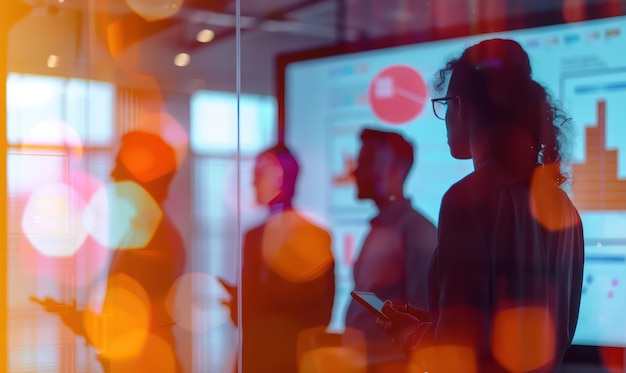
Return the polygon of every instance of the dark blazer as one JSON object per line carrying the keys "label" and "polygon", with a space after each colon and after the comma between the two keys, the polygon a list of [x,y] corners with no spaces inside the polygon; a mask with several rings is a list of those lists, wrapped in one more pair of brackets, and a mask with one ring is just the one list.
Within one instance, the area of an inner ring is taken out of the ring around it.
{"label": "dark blazer", "polygon": [[[333,304],[335,283],[334,276],[334,262],[331,249],[331,239],[329,233],[309,221],[293,210],[287,210],[271,216],[266,223],[247,232],[243,243],[242,290],[242,336],[243,372],[297,372],[297,343],[300,332],[310,328],[329,325]],[[231,316],[236,324],[237,317],[236,307],[231,307]]]}

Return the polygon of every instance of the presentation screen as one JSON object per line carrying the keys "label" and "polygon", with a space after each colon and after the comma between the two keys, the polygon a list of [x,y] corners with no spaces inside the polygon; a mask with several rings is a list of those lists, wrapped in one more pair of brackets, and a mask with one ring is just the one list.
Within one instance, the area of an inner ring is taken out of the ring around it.
{"label": "presentation screen", "polygon": [[432,83],[436,72],[452,57],[458,57],[465,48],[483,39],[501,37],[517,40],[530,55],[534,78],[547,87],[573,120],[569,148],[571,156],[566,169],[574,182],[564,187],[580,211],[584,226],[586,250],[583,293],[579,321],[574,343],[582,345],[626,346],[626,170],[626,52],[626,16],[437,41],[292,62],[285,65],[284,116],[285,141],[295,152],[302,167],[296,197],[296,205],[326,226],[332,235],[336,262],[337,292],[331,329],[341,330],[352,286],[352,268],[376,210],[371,201],[358,201],[354,183],[349,171],[353,167],[360,144],[358,136],[364,126],[395,131],[404,135],[416,145],[416,160],[404,189],[415,208],[436,224],[442,196],[449,187],[472,170],[471,162],[452,159],[446,140],[445,123],[435,117],[431,109]]}

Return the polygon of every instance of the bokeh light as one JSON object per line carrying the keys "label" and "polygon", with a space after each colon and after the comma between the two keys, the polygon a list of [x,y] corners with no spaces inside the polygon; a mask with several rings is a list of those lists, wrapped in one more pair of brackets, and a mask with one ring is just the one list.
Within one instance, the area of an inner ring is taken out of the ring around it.
{"label": "bokeh light", "polygon": [[150,301],[144,289],[134,280],[130,276],[123,274],[116,274],[109,277],[105,300],[100,314],[93,312],[84,312],[84,324],[85,330],[90,340],[104,357],[114,360],[135,359],[140,356],[145,343],[148,336],[151,316],[150,311]]}
{"label": "bokeh light", "polygon": [[50,68],[54,68],[58,67],[59,63],[59,56],[57,55],[51,54],[53,55],[49,55],[47,61],[47,66]]}
{"label": "bokeh light", "polygon": [[262,246],[262,253],[264,261],[275,271],[287,280],[294,282],[310,281],[322,275],[333,264],[330,236],[325,230],[311,223],[294,210],[289,210],[272,215],[264,226]]}
{"label": "bokeh light", "polygon": [[414,351],[412,358],[414,360],[426,368],[428,373],[446,373],[453,372],[478,373],[475,353],[472,348],[466,346],[448,345],[438,345],[419,349]]}
{"label": "bokeh light", "polygon": [[565,207],[570,203],[565,194],[558,188],[554,184],[550,177],[558,166],[556,165],[546,165],[545,167],[536,167],[532,178],[530,191],[531,193],[530,204],[531,212],[536,220],[545,228],[551,231],[563,230],[573,226],[577,225],[579,221],[576,215],[571,213],[573,211]]}
{"label": "bokeh light", "polygon": [[[88,236],[80,237],[87,234],[82,219],[86,203],[102,184],[99,180],[84,172],[71,170],[69,174],[70,186],[63,183],[43,183],[49,187],[55,185],[62,190],[72,191],[67,196],[77,193],[79,195],[67,199],[68,206],[62,207],[63,211],[67,208],[69,213],[66,217],[64,212],[57,211],[57,214],[63,215],[57,223],[63,220],[67,222],[71,235],[50,232],[42,236],[38,235],[22,234],[20,238],[19,253],[20,261],[25,273],[31,276],[42,278],[48,278],[56,282],[75,287],[87,287],[95,277],[99,275],[106,264],[109,253],[107,249]],[[21,221],[25,220],[34,225],[37,208],[35,203],[26,209],[27,204],[35,199],[34,192],[42,193],[50,198],[44,187],[32,189],[26,188],[29,193],[19,205],[21,219],[20,224],[21,233],[25,233],[21,227]],[[59,268],[77,268],[73,276],[69,276],[69,272],[59,270]],[[59,251],[53,244],[64,242]],[[48,237],[52,234],[58,236],[49,241]],[[54,218],[53,214],[48,211],[48,218]],[[47,167],[41,167],[41,172]],[[78,268],[76,263],[82,263]],[[74,232],[80,232],[80,236]]]}
{"label": "bokeh light", "polygon": [[179,53],[175,56],[174,61],[174,65],[175,65],[179,67],[183,67],[188,66],[191,61],[191,55],[187,53]]}
{"label": "bokeh light", "polygon": [[177,168],[180,167],[184,160],[189,146],[189,137],[187,133],[180,123],[171,115],[164,111],[143,113],[137,123],[137,130],[158,135],[174,150]]}
{"label": "bokeh light", "polygon": [[31,154],[36,153],[43,147],[61,147],[64,152],[78,160],[82,159],[83,149],[82,141],[76,130],[66,123],[59,120],[52,120],[38,123],[29,130],[25,135],[20,146],[20,150]]}
{"label": "bokeh light", "polygon": [[35,249],[45,256],[56,257],[66,257],[74,255],[86,238],[88,232],[84,229],[81,219],[86,203],[80,194],[72,187],[63,183],[55,183],[48,185],[44,185],[36,189],[30,196],[26,204],[22,217],[22,228],[23,232]]}
{"label": "bokeh light", "polygon": [[367,370],[366,346],[363,332],[359,330],[348,328],[340,334],[326,332],[326,327],[315,327],[304,330],[298,335],[298,346],[297,351],[299,371],[301,373],[341,372],[354,373],[365,373]]}
{"label": "bokeh light", "polygon": [[492,333],[492,354],[501,365],[513,372],[524,372],[531,371],[552,362],[555,357],[555,346],[554,323],[547,308],[543,307],[517,307],[497,312],[494,317]]}
{"label": "bokeh light", "polygon": [[180,10],[183,0],[126,0],[126,1],[130,8],[143,18],[149,21],[153,21],[168,18],[174,15]]}
{"label": "bokeh light", "polygon": [[113,359],[111,362],[111,373],[135,373],[139,372],[162,373],[169,373],[176,372],[176,359],[175,354],[170,346],[164,340],[154,333],[150,333],[146,338],[141,349],[136,356],[129,358]]}
{"label": "bokeh light", "polygon": [[182,276],[177,279],[168,293],[166,301],[166,306],[169,314],[175,321],[178,326],[194,333],[201,333],[220,326],[230,321],[229,310],[222,305],[222,300],[227,300],[230,295],[224,290],[215,277],[202,273],[190,273]]}
{"label": "bokeh light", "polygon": [[177,168],[175,154],[172,148],[161,137],[148,133],[140,131],[134,131],[123,135],[122,144],[118,152],[118,160],[126,171],[134,178],[143,184],[155,181],[165,176],[173,174]]}
{"label": "bokeh light", "polygon": [[99,244],[110,249],[132,249],[144,247],[152,238],[163,216],[161,208],[147,191],[137,184],[129,181],[114,183],[109,183],[100,188],[90,200],[83,215],[83,222],[89,233]]}
{"label": "bokeh light", "polygon": [[207,43],[211,41],[215,38],[215,33],[213,30],[207,29],[203,29],[198,32],[196,36],[196,40],[201,43]]}
{"label": "bokeh light", "polygon": [[348,373],[366,373],[365,358],[363,353],[344,347],[321,347],[306,352],[302,357],[299,373],[345,372]]}

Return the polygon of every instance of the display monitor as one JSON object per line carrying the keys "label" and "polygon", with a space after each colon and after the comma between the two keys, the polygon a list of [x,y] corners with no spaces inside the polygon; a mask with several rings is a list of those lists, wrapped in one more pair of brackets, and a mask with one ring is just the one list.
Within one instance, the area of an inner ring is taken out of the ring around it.
{"label": "display monitor", "polygon": [[352,268],[376,208],[370,201],[358,200],[350,172],[360,145],[359,132],[366,126],[400,132],[416,145],[416,160],[406,183],[405,190],[413,205],[436,224],[442,196],[449,187],[472,170],[472,162],[453,159],[447,146],[445,123],[434,116],[430,103],[434,74],[452,57],[458,57],[465,48],[483,39],[498,37],[516,39],[530,55],[535,80],[543,83],[573,119],[569,148],[571,156],[566,169],[574,182],[565,187],[579,210],[583,221],[586,246],[583,293],[575,345],[626,346],[626,173],[626,52],[626,16],[450,39],[293,61],[284,65],[283,85],[284,139],[294,150],[301,164],[301,171],[295,203],[328,227],[332,233],[337,269],[337,293],[331,329],[341,330],[352,287]]}

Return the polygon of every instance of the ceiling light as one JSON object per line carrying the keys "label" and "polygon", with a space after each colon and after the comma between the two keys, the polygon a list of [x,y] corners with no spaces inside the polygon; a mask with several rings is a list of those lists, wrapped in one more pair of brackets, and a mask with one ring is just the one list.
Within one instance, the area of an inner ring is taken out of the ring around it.
{"label": "ceiling light", "polygon": [[215,32],[211,30],[207,29],[202,29],[204,30],[199,31],[196,37],[196,41],[203,43],[207,43],[213,40],[215,36]]}
{"label": "ceiling light", "polygon": [[179,67],[183,67],[188,65],[190,63],[190,59],[191,59],[190,55],[186,53],[181,53],[177,54],[174,60],[174,64]]}
{"label": "ceiling light", "polygon": [[148,21],[153,21],[165,19],[175,15],[181,8],[183,0],[126,0],[126,2],[134,12]]}
{"label": "ceiling light", "polygon": [[50,55],[47,60],[47,66],[50,68],[54,68],[58,67],[59,59],[60,58],[56,55]]}

